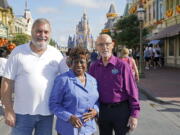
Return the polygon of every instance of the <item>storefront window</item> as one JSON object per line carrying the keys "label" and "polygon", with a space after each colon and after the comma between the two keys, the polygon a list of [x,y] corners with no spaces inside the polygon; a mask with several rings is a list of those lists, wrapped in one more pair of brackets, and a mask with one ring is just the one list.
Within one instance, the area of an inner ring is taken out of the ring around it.
{"label": "storefront window", "polygon": [[163,5],[164,4],[160,3],[160,10],[159,8],[160,12],[160,19],[164,18],[163,17]]}
{"label": "storefront window", "polygon": [[176,0],[176,5],[180,5],[180,0]]}
{"label": "storefront window", "polygon": [[149,4],[149,21],[151,21],[151,6]]}
{"label": "storefront window", "polygon": [[153,3],[153,19],[155,19],[155,15],[156,11],[155,12],[156,6],[155,8],[156,5],[154,1]]}
{"label": "storefront window", "polygon": [[147,21],[147,15],[145,11],[144,20],[146,23]]}
{"label": "storefront window", "polygon": [[170,9],[169,8],[169,0],[166,0],[166,10]]}
{"label": "storefront window", "polygon": [[174,8],[173,7],[173,2],[174,1],[170,0],[170,9]]}
{"label": "storefront window", "polygon": [[170,38],[169,41],[169,56],[174,56],[174,40],[175,42],[174,38]]}

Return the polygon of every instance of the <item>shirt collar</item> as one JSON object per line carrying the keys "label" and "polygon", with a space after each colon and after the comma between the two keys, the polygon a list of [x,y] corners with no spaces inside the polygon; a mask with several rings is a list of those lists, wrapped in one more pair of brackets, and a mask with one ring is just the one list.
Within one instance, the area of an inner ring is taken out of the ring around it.
{"label": "shirt collar", "polygon": [[[77,78],[77,77],[72,69],[69,69],[68,75],[69,74],[71,78]],[[86,76],[87,78],[87,73],[85,71],[84,73]]]}
{"label": "shirt collar", "polygon": [[69,74],[71,78],[75,78],[76,76],[73,71],[72,69],[69,69],[68,75]]}
{"label": "shirt collar", "polygon": [[[112,55],[109,60],[108,64],[111,63],[109,64],[116,65],[117,58],[116,57]],[[98,62],[98,64],[102,65],[103,64],[102,59],[102,57]]]}

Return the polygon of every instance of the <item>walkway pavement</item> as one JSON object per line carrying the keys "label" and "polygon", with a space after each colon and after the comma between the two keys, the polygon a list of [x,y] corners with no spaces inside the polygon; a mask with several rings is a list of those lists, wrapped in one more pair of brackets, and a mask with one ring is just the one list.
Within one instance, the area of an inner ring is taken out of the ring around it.
{"label": "walkway pavement", "polygon": [[169,103],[176,104],[180,105],[180,69],[171,68],[163,67],[163,68],[147,70],[145,72],[145,78],[143,78],[139,81],[138,85],[141,91],[147,95],[150,98],[156,101],[164,102]]}

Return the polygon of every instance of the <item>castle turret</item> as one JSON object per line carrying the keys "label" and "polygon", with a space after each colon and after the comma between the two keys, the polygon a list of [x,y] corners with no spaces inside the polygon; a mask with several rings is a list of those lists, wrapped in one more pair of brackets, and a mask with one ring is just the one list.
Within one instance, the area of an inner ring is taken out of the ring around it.
{"label": "castle turret", "polygon": [[26,24],[27,34],[30,35],[31,35],[31,30],[33,22],[33,21],[30,9],[28,9],[28,7],[27,0],[26,0],[25,5],[24,16],[22,17],[26,20]]}
{"label": "castle turret", "polygon": [[108,12],[106,15],[108,20],[107,21],[105,24],[105,28],[101,31],[104,32],[110,32],[110,31],[113,27],[114,24],[117,20],[119,18],[117,13],[116,12],[114,4],[111,4]]}
{"label": "castle turret", "polygon": [[27,0],[25,3],[25,5],[24,18],[28,19],[32,19],[32,16],[30,11],[27,6],[29,6],[27,4]]}
{"label": "castle turret", "polygon": [[112,19],[118,16],[118,14],[116,12],[114,4],[111,4],[108,12],[106,15],[108,19]]}

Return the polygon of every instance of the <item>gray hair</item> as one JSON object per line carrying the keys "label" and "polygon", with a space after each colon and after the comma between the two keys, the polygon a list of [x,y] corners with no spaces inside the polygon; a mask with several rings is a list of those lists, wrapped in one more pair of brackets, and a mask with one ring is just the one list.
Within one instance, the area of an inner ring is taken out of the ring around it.
{"label": "gray hair", "polygon": [[36,25],[41,24],[48,24],[51,32],[51,27],[50,23],[47,19],[43,18],[38,18],[40,19],[36,19],[33,24],[32,27],[32,31]]}
{"label": "gray hair", "polygon": [[105,38],[109,38],[112,42],[112,39],[110,35],[106,34],[100,34],[97,38],[95,43],[96,43],[97,46],[97,42],[102,39]]}

